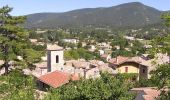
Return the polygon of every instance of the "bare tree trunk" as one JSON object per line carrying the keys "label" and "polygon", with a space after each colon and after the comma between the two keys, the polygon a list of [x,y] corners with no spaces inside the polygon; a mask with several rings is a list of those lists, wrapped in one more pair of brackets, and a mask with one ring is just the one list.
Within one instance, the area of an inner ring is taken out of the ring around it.
{"label": "bare tree trunk", "polygon": [[4,58],[5,62],[4,64],[5,70],[5,74],[8,74],[9,70],[9,65],[8,56],[8,52],[9,48],[8,50],[8,45],[5,45],[4,49],[5,59]]}
{"label": "bare tree trunk", "polygon": [[5,74],[8,74],[9,70],[9,66],[8,61],[5,61],[4,65],[5,69]]}

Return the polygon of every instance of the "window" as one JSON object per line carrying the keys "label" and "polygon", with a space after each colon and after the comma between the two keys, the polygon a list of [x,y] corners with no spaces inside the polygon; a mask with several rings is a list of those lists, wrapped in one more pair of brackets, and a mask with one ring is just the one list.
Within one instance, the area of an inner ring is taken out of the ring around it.
{"label": "window", "polygon": [[145,69],[143,69],[143,73],[145,73]]}
{"label": "window", "polygon": [[125,67],[125,72],[128,73],[128,67]]}
{"label": "window", "polygon": [[59,63],[59,57],[60,56],[56,55],[56,63]]}

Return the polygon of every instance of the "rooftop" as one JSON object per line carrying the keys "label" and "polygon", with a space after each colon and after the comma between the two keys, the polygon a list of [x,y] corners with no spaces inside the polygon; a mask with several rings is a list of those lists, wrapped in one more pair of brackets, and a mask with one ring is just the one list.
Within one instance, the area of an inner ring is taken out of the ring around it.
{"label": "rooftop", "polygon": [[39,62],[41,63],[36,63],[35,66],[39,68],[47,68],[47,62]]}
{"label": "rooftop", "polygon": [[118,65],[128,60],[130,58],[128,57],[119,56],[115,58],[114,58],[108,61],[111,63]]}
{"label": "rooftop", "polygon": [[61,47],[55,44],[47,44],[47,50],[59,50],[57,51],[62,50],[63,50],[63,47]]}
{"label": "rooftop", "polygon": [[39,80],[48,85],[54,88],[60,87],[61,86],[67,83],[69,83],[69,80],[79,80],[79,79],[78,75],[71,75],[67,73],[59,71],[56,71],[49,73],[45,75],[38,77]]}
{"label": "rooftop", "polygon": [[137,96],[135,100],[155,100],[155,98],[159,96],[160,92],[160,91],[155,88],[151,87],[146,87],[142,88],[134,88],[130,90],[133,91],[137,93]]}

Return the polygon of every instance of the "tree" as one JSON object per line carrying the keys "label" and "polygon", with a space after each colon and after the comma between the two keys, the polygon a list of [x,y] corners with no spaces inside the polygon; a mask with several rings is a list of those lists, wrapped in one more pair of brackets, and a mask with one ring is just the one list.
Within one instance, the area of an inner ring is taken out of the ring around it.
{"label": "tree", "polygon": [[21,70],[14,70],[6,76],[0,76],[0,96],[1,100],[35,100],[35,89],[34,91],[35,86],[34,81],[32,76],[27,76],[23,74]]}
{"label": "tree", "polygon": [[[1,57],[4,62],[3,67],[5,68],[5,72],[7,75],[9,68],[10,64],[8,63],[11,61],[16,62],[20,61],[17,58],[17,56],[20,56],[26,60],[21,60],[24,61],[28,60],[28,56],[22,57],[27,54],[24,53],[28,53],[27,50],[30,49],[31,49],[30,43],[28,38],[29,36],[29,35],[28,31],[24,29],[21,25],[25,21],[26,17],[22,16],[12,16],[9,14],[12,10],[12,8],[11,8],[7,6],[0,8],[0,52],[2,57]],[[39,55],[39,53],[34,51],[32,48],[32,53],[37,53],[37,55]],[[31,59],[36,59],[40,56],[36,56]],[[26,62],[24,65],[27,64]],[[23,63],[25,62],[21,62]],[[32,61],[31,63],[33,63]]]}
{"label": "tree", "polygon": [[[170,98],[170,91],[168,90],[165,92],[164,88],[165,89],[167,89],[168,86],[169,88],[170,84],[170,65],[168,64],[162,64],[164,65],[159,65],[156,70],[155,70],[151,72],[152,76],[151,78],[161,91],[162,91],[159,98],[157,99],[162,100],[169,100]],[[169,49],[170,51],[170,35],[167,35],[169,36],[163,38],[159,37],[158,36],[155,40],[154,38],[153,45],[154,46],[152,52],[153,53],[158,53],[156,52],[166,53],[170,54]],[[168,27],[170,24],[170,14],[166,14],[162,15],[162,17],[165,21],[165,23]]]}
{"label": "tree", "polygon": [[162,15],[161,18],[165,21],[165,25],[168,26],[170,26],[170,13],[166,13]]}
{"label": "tree", "polygon": [[131,84],[123,81],[125,79],[118,79],[112,76],[107,73],[103,73],[102,75],[101,73],[101,78],[95,79],[91,79],[87,80],[83,79],[79,81],[75,82],[72,82],[57,89],[52,89],[48,92],[50,92],[45,98],[45,100],[133,100],[135,96],[135,95],[129,92],[129,85]]}

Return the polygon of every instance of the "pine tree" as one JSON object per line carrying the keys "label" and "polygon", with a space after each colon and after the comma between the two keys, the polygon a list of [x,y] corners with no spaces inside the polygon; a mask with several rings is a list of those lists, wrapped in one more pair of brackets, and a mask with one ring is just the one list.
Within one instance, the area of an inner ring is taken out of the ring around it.
{"label": "pine tree", "polygon": [[[12,16],[9,14],[12,10],[13,9],[7,6],[3,6],[5,7],[0,8],[0,52],[1,50],[0,54],[1,58],[4,62],[4,63],[2,67],[6,68],[5,69],[5,73],[7,74],[9,70],[10,62],[11,61],[15,62],[19,61],[17,58],[17,56],[21,56],[23,58],[22,62],[22,66],[27,66],[28,63],[29,65],[34,62],[39,60],[40,56],[39,52],[35,51],[36,50],[31,49],[30,43],[28,38],[29,36],[29,34],[27,30],[26,30],[22,27],[21,26],[24,22],[26,18],[25,16]],[[26,55],[28,55],[27,52],[29,49],[30,51],[33,56],[31,60],[32,61],[28,61],[30,58],[31,57]]]}

